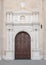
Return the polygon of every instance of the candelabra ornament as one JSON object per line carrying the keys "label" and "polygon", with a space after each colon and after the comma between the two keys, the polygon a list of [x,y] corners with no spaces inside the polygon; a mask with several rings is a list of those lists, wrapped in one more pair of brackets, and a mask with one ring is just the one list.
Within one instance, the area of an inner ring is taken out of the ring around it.
{"label": "candelabra ornament", "polygon": [[21,8],[24,8],[26,4],[24,1],[21,1],[20,4]]}

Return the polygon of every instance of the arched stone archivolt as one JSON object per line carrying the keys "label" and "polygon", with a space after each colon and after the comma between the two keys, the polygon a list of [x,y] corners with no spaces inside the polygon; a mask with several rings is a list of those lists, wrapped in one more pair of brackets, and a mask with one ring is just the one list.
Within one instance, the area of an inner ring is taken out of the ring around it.
{"label": "arched stone archivolt", "polygon": [[17,32],[16,31],[14,38],[15,40],[15,37],[18,33],[23,32],[25,32],[29,34],[30,36],[31,38],[31,32],[29,33],[29,31],[23,30],[25,31],[21,30]]}
{"label": "arched stone archivolt", "polygon": [[[15,48],[15,39],[16,35],[20,32],[27,32],[25,33],[29,34],[30,38],[31,36],[30,41],[32,38],[31,32],[30,32],[27,30],[28,31],[24,30],[20,30],[18,31],[14,31],[14,38],[13,36],[14,41],[13,42]],[[32,40],[31,42],[31,49],[32,47]],[[32,53],[31,54],[31,59],[32,57]],[[32,48],[31,51],[32,52]],[[13,54],[15,54],[14,52]],[[15,50],[14,49],[14,51],[15,51]]]}

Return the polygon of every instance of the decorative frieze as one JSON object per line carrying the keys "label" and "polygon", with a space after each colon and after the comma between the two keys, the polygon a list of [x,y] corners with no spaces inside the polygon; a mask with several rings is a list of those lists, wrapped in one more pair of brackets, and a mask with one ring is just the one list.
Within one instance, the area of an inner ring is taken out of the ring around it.
{"label": "decorative frieze", "polygon": [[5,23],[38,23],[39,21],[39,13],[38,12],[30,13],[14,13],[10,12],[12,13],[8,13],[6,14],[7,22]]}

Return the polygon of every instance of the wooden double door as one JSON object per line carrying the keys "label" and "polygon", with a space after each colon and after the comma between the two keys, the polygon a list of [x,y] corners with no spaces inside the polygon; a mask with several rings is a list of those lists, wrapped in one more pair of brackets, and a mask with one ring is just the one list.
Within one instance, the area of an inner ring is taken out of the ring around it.
{"label": "wooden double door", "polygon": [[31,59],[31,40],[30,36],[27,32],[21,31],[23,32],[20,32],[16,35],[15,40],[15,59]]}

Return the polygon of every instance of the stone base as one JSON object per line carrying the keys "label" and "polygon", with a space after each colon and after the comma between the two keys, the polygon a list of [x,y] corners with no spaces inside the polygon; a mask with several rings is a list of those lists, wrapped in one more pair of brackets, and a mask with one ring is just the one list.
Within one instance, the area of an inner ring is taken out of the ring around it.
{"label": "stone base", "polygon": [[35,52],[37,51],[33,52],[32,53],[32,60],[41,60],[41,55],[40,57],[39,51]]}

